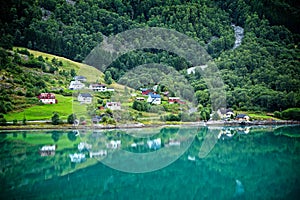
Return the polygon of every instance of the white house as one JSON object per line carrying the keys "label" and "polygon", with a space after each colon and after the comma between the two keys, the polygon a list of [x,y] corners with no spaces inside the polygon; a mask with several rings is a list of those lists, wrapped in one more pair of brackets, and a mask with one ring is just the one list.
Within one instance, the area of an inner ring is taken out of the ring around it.
{"label": "white house", "polygon": [[57,102],[57,98],[56,100],[55,94],[51,93],[41,93],[38,97],[39,101],[45,104],[56,104]]}
{"label": "white house", "polygon": [[148,97],[147,102],[153,104],[158,104],[156,105],[161,104],[161,96],[158,94],[149,93]]}
{"label": "white house", "polygon": [[74,90],[78,90],[84,88],[85,85],[79,81],[71,81],[70,84],[69,89]]}
{"label": "white house", "polygon": [[89,89],[90,89],[96,92],[105,92],[107,91],[112,92],[115,90],[112,88],[107,88],[107,86],[103,84],[95,83],[94,84],[90,84]]}
{"label": "white house", "polygon": [[105,108],[107,108],[113,110],[120,110],[121,108],[121,103],[119,102],[107,102]]}
{"label": "white house", "polygon": [[89,89],[94,90],[92,91],[103,92],[107,91],[107,89],[106,85],[102,84],[94,83],[96,84],[90,84]]}
{"label": "white house", "polygon": [[233,116],[234,116],[233,110],[232,109],[228,109],[222,108],[220,109],[218,109],[217,113],[220,117],[220,118],[224,119],[228,119],[232,117]]}
{"label": "white house", "polygon": [[77,98],[80,103],[83,104],[91,104],[92,102],[92,95],[88,93],[81,93],[77,96],[79,97]]}

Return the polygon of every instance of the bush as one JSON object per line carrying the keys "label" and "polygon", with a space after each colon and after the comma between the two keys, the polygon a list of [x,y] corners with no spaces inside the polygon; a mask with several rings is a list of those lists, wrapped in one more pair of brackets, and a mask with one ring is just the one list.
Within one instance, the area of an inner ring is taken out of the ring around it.
{"label": "bush", "polygon": [[69,124],[74,124],[74,122],[76,119],[76,115],[74,114],[72,114],[68,116],[67,121]]}
{"label": "bush", "polygon": [[13,121],[13,125],[17,125],[18,123],[18,122],[15,118]]}
{"label": "bush", "polygon": [[172,114],[165,116],[165,121],[181,121],[181,118],[177,115]]}
{"label": "bush", "polygon": [[7,122],[3,115],[4,114],[0,114],[0,124],[1,126],[5,126]]}
{"label": "bush", "polygon": [[55,112],[51,119],[53,125],[58,125],[60,122],[59,115],[56,113]]}
{"label": "bush", "polygon": [[282,118],[281,112],[277,111],[275,111],[274,114],[275,117],[278,118]]}
{"label": "bush", "polygon": [[283,119],[296,120],[300,120],[300,108],[290,108],[281,112],[281,115]]}

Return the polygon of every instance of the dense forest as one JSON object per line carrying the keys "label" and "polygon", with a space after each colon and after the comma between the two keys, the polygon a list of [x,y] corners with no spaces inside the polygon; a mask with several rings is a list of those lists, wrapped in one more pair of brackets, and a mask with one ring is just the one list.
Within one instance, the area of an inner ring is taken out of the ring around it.
{"label": "dense forest", "polygon": [[[2,3],[0,10],[0,46],[6,49],[10,49],[14,46],[21,46],[66,57],[78,61],[83,61],[90,51],[106,37],[134,28],[143,27],[162,27],[172,29],[189,36],[203,46],[214,60],[221,72],[226,85],[227,97],[227,106],[237,110],[250,110],[279,111],[294,107],[300,107],[300,51],[299,46],[300,38],[298,26],[300,21],[300,7],[296,0],[200,0],[168,0],[163,2],[156,0],[37,0],[9,0]],[[148,63],[162,63],[173,67],[185,76],[194,90],[199,103],[203,106],[210,106],[208,89],[199,72],[188,76],[185,71],[192,65],[179,57],[169,52],[147,49],[143,50],[130,52],[114,61],[107,69],[115,80],[119,81],[128,70],[140,65]],[[244,37],[241,45],[237,48],[233,49],[235,38],[232,24],[243,27],[244,31]]]}

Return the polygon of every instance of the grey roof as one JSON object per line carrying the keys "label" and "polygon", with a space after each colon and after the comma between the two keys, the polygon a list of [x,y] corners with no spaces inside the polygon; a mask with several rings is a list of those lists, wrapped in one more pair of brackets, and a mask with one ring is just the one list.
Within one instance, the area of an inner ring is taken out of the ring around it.
{"label": "grey roof", "polygon": [[92,97],[92,95],[88,93],[82,93],[78,95],[81,95],[79,96],[86,97]]}
{"label": "grey roof", "polygon": [[239,114],[235,117],[238,118],[243,118],[248,115],[245,114]]}

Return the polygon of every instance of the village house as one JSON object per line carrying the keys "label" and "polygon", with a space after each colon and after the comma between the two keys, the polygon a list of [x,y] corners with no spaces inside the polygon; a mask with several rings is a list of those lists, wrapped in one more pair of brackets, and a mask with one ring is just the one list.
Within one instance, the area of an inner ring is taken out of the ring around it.
{"label": "village house", "polygon": [[119,102],[107,102],[105,106],[105,108],[113,110],[121,110],[121,103]]}
{"label": "village house", "polygon": [[107,89],[106,85],[97,83],[93,83],[95,84],[90,84],[89,89],[90,89],[94,91],[101,92],[105,92]]}
{"label": "village house", "polygon": [[244,114],[238,114],[235,118],[236,120],[241,121],[249,121],[250,119],[250,117],[248,115]]}
{"label": "village house", "polygon": [[142,95],[149,95],[149,93],[153,92],[149,89],[145,88],[141,88],[140,90],[141,90]]}
{"label": "village house", "polygon": [[76,81],[86,82],[87,80],[88,79],[84,76],[75,76],[74,79]]}
{"label": "village house", "polygon": [[228,119],[234,116],[234,113],[232,109],[221,108],[220,110],[219,108],[217,112],[221,119]]}
{"label": "village house", "polygon": [[107,88],[107,86],[103,84],[95,83],[94,84],[90,84],[89,89],[90,89],[96,92],[104,92],[108,91],[112,92],[115,90],[112,88]]}
{"label": "village house", "polygon": [[178,97],[169,97],[168,100],[169,104],[173,104],[176,103],[181,104],[185,104],[185,102],[180,100],[180,98]]}
{"label": "village house", "polygon": [[88,93],[80,93],[78,96],[77,100],[82,104],[91,104],[92,102],[92,95]]}
{"label": "village house", "polygon": [[84,88],[85,86],[82,82],[78,81],[71,81],[70,84],[69,89],[72,90],[78,90]]}
{"label": "village house", "polygon": [[58,102],[55,96],[55,94],[51,93],[41,93],[38,97],[39,101],[45,104],[57,104]]}
{"label": "village house", "polygon": [[161,96],[159,94],[149,93],[148,97],[147,102],[153,104],[157,104],[157,105],[161,104]]}

